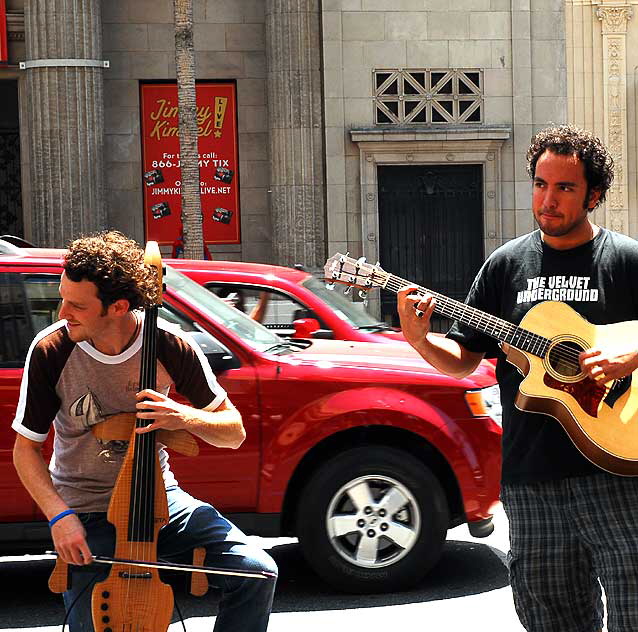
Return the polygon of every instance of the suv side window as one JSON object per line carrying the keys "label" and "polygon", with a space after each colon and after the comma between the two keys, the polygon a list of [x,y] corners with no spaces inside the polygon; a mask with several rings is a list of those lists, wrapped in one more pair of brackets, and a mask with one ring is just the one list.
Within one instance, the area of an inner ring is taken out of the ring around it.
{"label": "suv side window", "polygon": [[302,318],[318,318],[314,312],[302,304],[288,296],[270,289],[252,287],[241,285],[209,283],[205,286],[224,300],[230,302],[245,313],[280,335],[289,336],[294,333],[293,321]]}
{"label": "suv side window", "polygon": [[22,367],[34,335],[57,320],[57,313],[59,305],[59,296],[58,292],[59,280],[58,275],[27,275],[15,273],[1,273],[0,278],[0,365],[4,367]]}
{"label": "suv side window", "polygon": [[173,308],[164,304],[160,307],[159,314],[160,317],[169,322],[177,325],[184,331],[189,332],[206,356],[213,371],[216,373],[232,368],[237,368],[242,365],[239,360],[229,349],[210,334],[184,315]]}

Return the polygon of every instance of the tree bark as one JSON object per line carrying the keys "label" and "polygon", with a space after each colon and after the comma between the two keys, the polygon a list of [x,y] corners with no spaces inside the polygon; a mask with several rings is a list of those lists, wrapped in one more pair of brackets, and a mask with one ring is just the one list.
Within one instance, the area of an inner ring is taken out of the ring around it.
{"label": "tree bark", "polygon": [[195,78],[195,60],[193,36],[193,0],[174,0],[175,52],[177,85],[178,89],[178,122],[180,146],[182,219],[184,244],[184,257],[190,259],[204,259],[204,253],[198,148],[198,131]]}

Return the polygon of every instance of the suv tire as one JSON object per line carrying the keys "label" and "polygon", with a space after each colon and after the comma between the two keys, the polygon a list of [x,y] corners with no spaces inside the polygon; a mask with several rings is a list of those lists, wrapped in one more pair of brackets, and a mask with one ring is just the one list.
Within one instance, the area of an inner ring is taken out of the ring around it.
{"label": "suv tire", "polygon": [[396,448],[372,445],[352,449],[335,456],[316,470],[304,488],[298,507],[296,529],[304,556],[312,568],[333,587],[349,592],[364,593],[385,592],[409,588],[421,580],[439,559],[445,540],[449,519],[449,512],[445,496],[440,484],[430,470],[411,454]]}

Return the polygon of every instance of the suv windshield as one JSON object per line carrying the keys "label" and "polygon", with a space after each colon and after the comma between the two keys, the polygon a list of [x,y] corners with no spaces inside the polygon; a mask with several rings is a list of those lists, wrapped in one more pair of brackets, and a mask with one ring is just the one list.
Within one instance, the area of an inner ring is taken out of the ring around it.
{"label": "suv windshield", "polygon": [[170,288],[181,298],[209,316],[213,321],[222,325],[237,334],[246,344],[259,351],[263,351],[284,341],[281,338],[243,313],[238,309],[229,305],[219,298],[215,294],[171,267],[166,265],[167,273],[164,279],[166,286]]}
{"label": "suv windshield", "polygon": [[357,328],[365,328],[377,326],[383,324],[362,309],[362,304],[353,302],[347,299],[343,294],[336,289],[330,290],[326,287],[325,283],[313,277],[303,280],[302,285],[311,291],[323,301],[329,305],[339,318],[347,322]]}

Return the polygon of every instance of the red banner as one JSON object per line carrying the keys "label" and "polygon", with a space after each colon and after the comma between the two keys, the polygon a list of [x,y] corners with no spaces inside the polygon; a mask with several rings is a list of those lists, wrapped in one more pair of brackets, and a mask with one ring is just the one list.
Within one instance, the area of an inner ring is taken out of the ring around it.
{"label": "red banner", "polygon": [[6,0],[0,0],[0,63],[7,63],[9,59],[8,51],[7,32]]}
{"label": "red banner", "polygon": [[[236,98],[235,83],[197,82],[196,89],[201,200],[204,241],[208,244],[240,243]],[[181,234],[181,179],[178,126],[177,87],[175,83],[141,84],[141,128],[143,153],[144,211],[146,239],[157,241],[161,244],[172,244]]]}

